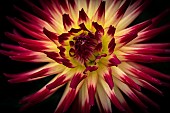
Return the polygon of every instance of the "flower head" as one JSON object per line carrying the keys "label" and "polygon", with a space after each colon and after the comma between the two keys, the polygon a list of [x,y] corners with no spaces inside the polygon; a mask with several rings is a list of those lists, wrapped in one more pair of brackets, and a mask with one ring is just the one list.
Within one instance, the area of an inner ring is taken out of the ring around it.
{"label": "flower head", "polygon": [[170,11],[168,10],[154,18],[145,21],[133,26],[128,26],[143,10],[147,6],[149,2],[148,0],[139,0],[135,1],[127,0],[108,0],[104,1],[98,0],[52,0],[48,1],[40,0],[41,8],[29,1],[25,1],[33,10],[37,14],[32,14],[21,9],[15,6],[15,7],[23,16],[23,20],[16,18],[7,17],[9,21],[15,25],[20,30],[14,30],[13,33],[6,32],[5,35],[19,44],[20,45],[2,44],[0,45],[8,50],[1,50],[0,53],[8,56],[14,60],[26,62],[45,62],[46,65],[30,71],[17,74],[4,74],[10,78],[9,82],[14,83],[31,81],[43,78],[52,75],[57,75],[41,89],[35,93],[22,99],[21,102],[26,104],[22,107],[24,109],[42,101],[47,98],[55,92],[61,87],[66,84],[67,85],[63,95],[54,113],[59,113],[66,112],[75,99],[77,99],[80,107],[81,108],[79,112],[89,113],[91,108],[96,102],[99,108],[100,112],[108,113],[112,113],[111,103],[121,111],[131,112],[131,111],[122,93],[126,95],[136,103],[140,107],[145,109],[146,107],[142,100],[144,99],[157,107],[155,103],[141,92],[142,87],[162,95],[162,92],[152,85],[151,84],[159,85],[164,84],[158,78],[170,79],[170,76],[161,73],[140,64],[141,63],[165,62],[170,61],[170,57],[162,56],[159,54],[166,53],[170,53],[170,50],[165,48],[169,47],[169,43],[143,43],[152,38],[163,31],[169,28],[169,24],[159,27],[155,27],[162,17],[163,17]]}

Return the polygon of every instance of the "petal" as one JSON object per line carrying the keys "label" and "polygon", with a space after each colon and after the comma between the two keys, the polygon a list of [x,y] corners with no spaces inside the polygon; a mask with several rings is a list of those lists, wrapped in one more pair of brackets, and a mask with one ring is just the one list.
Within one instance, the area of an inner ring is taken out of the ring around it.
{"label": "petal", "polygon": [[52,41],[57,45],[58,45],[58,41],[57,43],[58,40],[58,37],[56,33],[50,31],[45,28],[43,28],[43,33]]}
{"label": "petal", "polygon": [[74,21],[70,18],[69,14],[64,14],[62,15],[63,19],[62,17],[63,21],[63,25],[66,31],[67,31],[71,28],[74,23]]}
{"label": "petal", "polygon": [[101,78],[99,78],[99,79],[101,86],[104,90],[104,91],[110,99],[115,106],[121,111],[124,111],[124,109],[117,98],[115,94],[114,90],[111,90],[106,82]]}
{"label": "petal", "polygon": [[169,81],[170,77],[170,76],[157,71],[148,67],[135,63],[130,62],[129,64],[134,67],[138,69],[139,70],[140,70],[145,73],[149,74],[151,76],[158,78],[164,79],[168,79]]}
{"label": "petal", "polygon": [[89,103],[92,107],[94,105],[96,88],[98,79],[98,73],[97,75],[96,71],[92,71],[94,72],[90,72],[87,78],[87,84],[89,99]]}
{"label": "petal", "polygon": [[74,74],[74,75],[71,81],[70,86],[71,88],[75,89],[80,82],[85,78],[87,77],[81,73],[78,73]]}
{"label": "petal", "polygon": [[135,81],[135,78],[132,78],[136,83],[145,88],[161,96],[163,96],[163,93],[158,89],[149,83],[144,80],[140,79],[136,79]]}
{"label": "petal", "polygon": [[[119,31],[125,28],[133,21],[135,20],[133,19],[137,19],[136,18],[140,13],[141,15],[141,12],[145,9],[146,5],[147,7],[150,1],[148,0],[146,1],[145,1],[138,7],[134,10],[129,13],[126,13],[128,14],[124,16],[119,22],[116,27],[116,30]],[[128,9],[127,10],[128,12]]]}
{"label": "petal", "polygon": [[114,81],[114,82],[120,90],[124,92],[128,97],[140,107],[144,109],[148,108],[143,104],[143,103],[136,95],[126,84],[115,78]]}
{"label": "petal", "polygon": [[43,88],[37,92],[33,94],[23,98],[23,99],[19,102],[23,104],[25,103],[25,105],[23,105],[20,109],[20,111],[22,111],[38,103],[42,101],[52,93],[48,90],[49,89]]}
{"label": "petal", "polygon": [[93,21],[97,22],[102,25],[104,25],[105,21],[105,4],[106,2],[105,1],[101,1],[101,2],[95,14],[92,18]]}
{"label": "petal", "polygon": [[[83,75],[84,67],[79,66],[79,67],[74,68],[74,74],[70,84],[70,87],[74,89],[75,88],[76,88],[79,83],[84,79],[87,77],[84,73]],[[72,69],[72,71],[73,71],[73,70]]]}
{"label": "petal", "polygon": [[165,57],[153,55],[149,55],[139,54],[133,54],[125,53],[121,52],[120,54],[122,55],[117,55],[120,60],[123,61],[127,61],[140,62],[147,63],[162,62],[169,62],[170,61],[170,57]]}
{"label": "petal", "polygon": [[64,86],[62,85],[61,85],[52,90],[47,89],[47,87],[46,86],[51,83],[54,82],[57,76],[55,77],[42,88],[38,91],[35,93],[25,97],[19,102],[22,104],[26,104],[21,108],[21,112],[22,111],[34,105],[35,104],[36,104],[46,99],[59,89],[61,86]]}
{"label": "petal", "polygon": [[41,9],[37,6],[31,2],[27,0],[24,1],[30,6],[30,9],[31,7],[34,11],[34,13],[35,11],[37,15],[38,15],[46,21],[50,23],[52,22],[52,19],[50,15]]}
{"label": "petal", "polygon": [[61,73],[57,75],[57,77],[52,81],[54,82],[52,82],[46,86],[47,88],[51,90],[52,89],[53,89],[63,84],[64,84],[70,80],[71,80],[71,79],[74,75],[74,70],[73,70],[69,68],[65,68],[65,70]]}
{"label": "petal", "polygon": [[146,54],[144,55],[149,54],[151,55],[156,54],[166,54],[164,55],[169,54],[170,54],[170,49],[160,49],[150,48],[150,46],[149,46],[145,48],[139,47],[134,47],[128,46],[130,47],[127,46],[125,46],[120,49],[120,50],[124,52],[136,54]]}
{"label": "petal", "polygon": [[129,74],[135,77],[138,77],[152,83],[159,84],[157,85],[161,84],[160,80],[157,79],[153,77],[146,73],[145,73],[141,70],[137,69],[137,68],[132,66],[127,63],[123,62],[120,66],[121,69],[124,69],[122,70]]}
{"label": "petal", "polygon": [[83,8],[82,8],[80,12],[79,10],[79,18],[78,21],[80,25],[81,23],[89,21],[89,19]]}
{"label": "petal", "polygon": [[86,80],[88,79],[86,79],[83,84],[79,92],[79,96],[78,94],[79,98],[79,103],[81,107],[81,112],[84,113],[90,113],[90,109],[89,98],[87,85],[87,81]]}
{"label": "petal", "polygon": [[66,12],[69,10],[68,7],[67,0],[58,0],[58,4],[59,3],[61,8],[64,9],[65,13]]}
{"label": "petal", "polygon": [[[23,82],[35,80],[50,76],[51,75],[61,73],[65,68],[65,67],[59,64],[54,63],[50,63],[46,65],[36,69],[30,71],[17,74],[9,74],[5,73],[4,75],[12,79],[9,80],[10,83],[14,83]],[[57,71],[56,69],[57,67]]]}
{"label": "petal", "polygon": [[158,110],[160,110],[160,108],[158,104],[153,101],[148,97],[141,93],[141,92],[134,90],[134,91],[138,96],[139,97],[143,100],[144,100],[146,104],[150,104],[151,105]]}
{"label": "petal", "polygon": [[115,13],[118,9],[120,6],[122,2],[123,1],[117,0],[110,0],[110,3],[108,0],[106,3],[106,10],[105,17],[106,21],[105,19],[105,23],[104,27],[109,27],[107,26],[111,25],[112,20],[111,22],[110,19],[114,20],[113,19],[112,17],[113,17]]}
{"label": "petal", "polygon": [[140,91],[141,90],[140,86],[139,86],[130,78],[128,77],[130,76],[126,75],[127,74],[123,72],[120,68],[116,67],[111,67],[113,76],[115,77],[129,86],[134,88]]}
{"label": "petal", "polygon": [[110,89],[113,89],[114,85],[112,77],[112,74],[111,69],[101,64],[100,65],[98,71],[99,76],[103,77],[103,78],[108,85],[109,85]]}
{"label": "petal", "polygon": [[[90,0],[89,3],[90,4],[86,7],[88,7],[87,12],[88,17],[91,19],[94,15],[98,8],[101,2],[101,0],[96,0],[98,1],[94,0]],[[85,12],[87,11],[83,8],[85,11]],[[83,0],[85,1],[87,0]],[[84,5],[83,4],[83,6],[84,6]]]}
{"label": "petal", "polygon": [[[54,62],[52,59],[48,58],[45,54],[38,52],[23,53],[16,53],[16,52],[12,54],[14,55],[8,57],[11,58],[13,60],[25,62]],[[11,53],[12,52],[7,52],[6,55],[8,54],[9,56]]]}
{"label": "petal", "polygon": [[152,22],[151,20],[147,20],[143,22],[142,22],[131,27],[129,27],[125,29],[118,31],[115,33],[115,36],[119,36],[129,34],[129,31],[131,33],[136,32],[137,33],[141,31],[153,23]]}
{"label": "petal", "polygon": [[58,40],[60,44],[64,45],[68,44],[65,42],[68,41],[69,37],[70,37],[70,33],[62,33],[62,34],[58,36]]}
{"label": "petal", "polygon": [[108,47],[109,53],[110,54],[112,54],[113,53],[116,46],[115,39],[113,38],[109,43]]}
{"label": "petal", "polygon": [[110,100],[106,93],[105,92],[103,88],[102,86],[101,88],[101,86],[98,82],[97,87],[97,92],[95,96],[97,104],[101,113],[112,113],[112,109]]}
{"label": "petal", "polygon": [[6,49],[7,49],[18,52],[31,52],[31,50],[29,50],[17,45],[13,45],[9,44],[1,43],[0,46]]}
{"label": "petal", "polygon": [[7,18],[8,20],[17,27],[28,35],[38,39],[46,39],[48,38],[43,35],[41,35],[31,30],[24,26],[20,23],[19,23],[18,19],[14,18],[15,19],[8,17]]}
{"label": "petal", "polygon": [[83,82],[84,81],[80,82],[76,88],[77,89],[74,89],[70,88],[70,81],[67,85],[66,88],[62,97],[55,111],[55,113],[59,113],[66,112],[69,107],[74,100],[77,94],[83,83]]}
{"label": "petal", "polygon": [[29,22],[41,28],[45,28],[44,27],[48,29],[53,32],[55,32],[55,29],[57,33],[61,32],[61,28],[52,26],[50,24],[43,20],[39,18],[38,17],[31,14],[21,9],[16,6],[14,6],[15,9],[22,13],[23,18],[27,20]]}
{"label": "petal", "polygon": [[[121,20],[124,14],[130,3],[130,0],[125,0],[123,3],[118,9],[115,13],[108,21],[109,24],[115,26],[116,27],[118,22]],[[106,25],[107,25],[107,24],[106,23]]]}
{"label": "petal", "polygon": [[167,25],[161,26],[161,27],[148,30],[138,33],[138,37],[136,38],[132,41],[131,42],[130,44],[139,43],[140,42],[149,40],[161,33],[169,29],[170,28],[170,24],[165,24]]}
{"label": "petal", "polygon": [[115,33],[116,28],[114,26],[110,25],[108,30],[107,33],[107,34],[112,36],[113,37]]}
{"label": "petal", "polygon": [[157,16],[153,18],[152,19],[152,24],[145,29],[146,30],[152,29],[156,26],[161,22],[162,19],[163,21],[163,18],[166,18],[170,12],[170,9],[167,9],[165,10]]}
{"label": "petal", "polygon": [[129,106],[128,105],[128,104],[125,99],[121,92],[120,93],[120,89],[116,86],[115,85],[114,90],[115,94],[122,106],[128,113],[133,113]]}
{"label": "petal", "polygon": [[109,61],[108,66],[118,66],[121,62],[116,55],[113,54],[109,56],[111,57],[107,60]]}

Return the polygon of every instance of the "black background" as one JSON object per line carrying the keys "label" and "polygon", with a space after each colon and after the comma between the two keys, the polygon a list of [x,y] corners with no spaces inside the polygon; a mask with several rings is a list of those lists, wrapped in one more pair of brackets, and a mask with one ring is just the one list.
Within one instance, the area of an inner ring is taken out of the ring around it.
{"label": "black background", "polygon": [[[18,104],[19,100],[23,97],[27,95],[31,94],[36,91],[49,81],[53,76],[41,80],[25,83],[9,84],[7,81],[8,79],[2,75],[4,72],[13,73],[22,72],[26,70],[34,69],[34,68],[39,66],[43,64],[39,64],[23,63],[21,62],[11,61],[8,57],[0,55],[0,113],[18,113],[21,106],[22,105]],[[1,0],[0,3],[0,42],[12,43],[16,44],[8,39],[4,36],[4,32],[7,31],[11,31],[13,27],[6,19],[7,18],[4,17],[8,15],[13,17],[17,15],[18,17],[19,15],[13,8],[13,4],[19,5],[20,7],[24,7],[27,5],[24,5],[22,0]],[[62,87],[59,91],[48,99],[41,103],[36,105],[33,107],[23,112],[24,113],[53,113],[54,110],[62,94],[63,90],[63,88]],[[170,109],[169,111],[170,105],[170,88],[163,87],[159,87],[164,93],[164,97],[161,97],[145,90],[142,91],[151,98],[155,100],[160,106],[161,108],[160,110],[156,110],[153,108],[149,106],[149,111],[155,113],[170,113]],[[167,8],[170,7],[168,0],[153,0],[151,5],[131,24],[133,24],[137,23],[155,16],[157,15]],[[162,72],[170,75],[170,63],[158,63],[154,64],[147,65],[153,68]],[[170,42],[170,36],[168,31],[163,33],[158,36],[153,40],[151,41],[160,42]],[[142,113],[142,111],[138,109],[134,103],[127,98],[127,100],[130,105],[134,110],[135,113]],[[97,107],[95,105],[92,109],[92,113],[98,113]],[[119,113],[114,106],[113,107],[113,112],[115,113]],[[166,20],[166,22],[170,20],[170,18],[169,17],[164,19],[163,24]]]}

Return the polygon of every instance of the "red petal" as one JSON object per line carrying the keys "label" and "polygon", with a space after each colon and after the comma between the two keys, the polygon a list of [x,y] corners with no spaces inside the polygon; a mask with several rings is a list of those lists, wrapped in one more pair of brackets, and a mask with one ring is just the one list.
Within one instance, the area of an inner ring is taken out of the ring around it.
{"label": "red petal", "polygon": [[157,71],[142,65],[138,64],[133,64],[135,63],[131,64],[130,62],[131,65],[136,67],[138,69],[145,73],[157,78],[167,79],[170,80],[170,76],[159,72]]}
{"label": "red petal", "polygon": [[117,56],[116,55],[112,55],[112,56],[109,60],[109,64],[107,65],[112,66],[116,66],[122,62],[117,58]]}
{"label": "red petal", "polygon": [[88,21],[86,20],[90,20],[89,19],[83,8],[82,8],[80,12],[79,10],[79,21],[78,19],[79,23],[86,22]]}
{"label": "red petal", "polygon": [[138,37],[135,39],[134,39],[133,43],[136,43],[149,40],[161,33],[169,29],[170,28],[170,24],[167,24],[161,27],[157,28],[156,28],[149,30],[138,33]]}
{"label": "red petal", "polygon": [[119,21],[123,16],[130,3],[131,3],[130,0],[126,0],[122,6],[121,4],[121,6],[117,11],[115,14],[115,17],[117,21],[118,23]]}
{"label": "red petal", "polygon": [[96,22],[92,22],[92,24],[96,30],[103,34],[104,34],[104,30],[103,27]]}
{"label": "red petal", "polygon": [[7,17],[8,20],[21,30],[28,35],[33,37],[37,39],[42,39],[40,40],[44,39],[47,40],[47,37],[44,36],[37,33],[36,32],[29,29],[18,22],[18,19],[15,18],[13,19],[9,17]]}
{"label": "red petal", "polygon": [[74,75],[71,81],[70,86],[70,87],[75,89],[80,82],[85,78],[86,78],[86,76],[80,73],[78,73]]}
{"label": "red petal", "polygon": [[65,94],[65,98],[64,96],[62,101],[60,101],[59,105],[58,105],[56,110],[55,113],[62,113],[67,111],[67,109],[68,109],[75,98],[77,93],[76,89],[74,89],[70,88],[66,95]]}
{"label": "red petal", "polygon": [[81,111],[83,113],[90,113],[90,108],[89,101],[88,103],[86,99],[84,106],[83,104]]}
{"label": "red petal", "polygon": [[[68,9],[67,0],[58,0],[58,2],[62,8],[66,11],[68,11]],[[72,0],[68,0],[70,1]],[[69,1],[69,3],[70,3],[70,2]],[[73,2],[72,1],[72,3],[73,3]]]}
{"label": "red petal", "polygon": [[163,96],[163,93],[158,89],[147,82],[143,80],[139,79],[140,83],[141,81],[142,87],[143,87],[153,92],[155,92],[155,93],[160,95]]}
{"label": "red petal", "polygon": [[63,74],[65,75],[60,75],[60,76],[56,78],[56,80],[46,86],[47,89],[51,90],[57,87],[58,86],[59,86],[67,82],[68,81],[70,80],[65,78],[67,77],[66,76],[68,75]]}
{"label": "red petal", "polygon": [[170,62],[170,57],[163,57],[151,55],[136,54],[124,54],[123,56],[125,57],[126,61],[142,62],[146,63],[159,62]]}
{"label": "red petal", "polygon": [[33,9],[35,13],[45,20],[50,23],[52,22],[52,19],[50,15],[48,14],[50,13],[47,13],[43,10],[41,9],[37,6],[28,0],[25,0],[25,1],[30,7],[31,8]]}
{"label": "red petal", "polygon": [[87,66],[83,73],[87,73],[85,72],[89,71],[91,72],[97,70],[99,68],[96,66]]}
{"label": "red petal", "polygon": [[96,87],[95,89],[93,85],[91,85],[89,86],[88,87],[89,101],[90,105],[93,106],[94,104],[94,103],[95,97],[94,99],[95,95]]}
{"label": "red petal", "polygon": [[64,14],[62,15],[63,19],[63,25],[66,30],[67,30],[71,27],[74,22],[69,16],[68,14]]}
{"label": "red petal", "polygon": [[109,43],[108,46],[109,52],[111,55],[114,51],[116,45],[114,37],[113,37]]}
{"label": "red petal", "polygon": [[139,91],[141,91],[140,85],[139,87],[132,79],[127,76],[123,75],[123,77],[121,77],[122,81],[128,85],[131,86]]}
{"label": "red petal", "polygon": [[146,72],[140,69],[136,68],[138,66],[133,65],[135,66],[132,65],[132,66],[128,64],[125,64],[125,62],[122,66],[123,70],[128,73],[135,77],[138,77],[145,80],[150,82],[153,83],[157,84],[161,84],[161,82],[157,79],[153,77],[146,73],[144,73]]}
{"label": "red petal", "polygon": [[159,110],[160,108],[158,104],[157,104],[148,97],[143,94],[142,93],[135,90],[133,90],[138,96],[139,97],[144,101],[147,103],[145,104],[149,104],[153,106],[155,106],[153,107]]}
{"label": "red petal", "polygon": [[71,68],[72,68],[76,67],[69,61],[71,60],[69,60],[65,58],[66,59],[61,59],[61,63],[62,62],[64,66]]}
{"label": "red petal", "polygon": [[68,32],[71,33],[77,33],[82,30],[80,29],[70,28],[72,29]]}
{"label": "red petal", "polygon": [[68,0],[68,4],[70,4],[74,9],[76,5],[75,0]]}
{"label": "red petal", "polygon": [[64,33],[58,36],[58,40],[60,44],[64,44],[64,41],[68,40],[70,35],[70,33]]}
{"label": "red petal", "polygon": [[94,50],[98,52],[101,52],[102,48],[102,42],[101,42],[99,43],[98,43]]}
{"label": "red petal", "polygon": [[59,53],[62,58],[65,58],[65,53],[66,49],[62,46],[60,46],[57,48],[61,51]]}
{"label": "red petal", "polygon": [[105,21],[105,4],[106,2],[105,1],[101,1],[101,2],[94,16],[95,17],[93,17],[96,22],[100,22],[104,23]]}
{"label": "red petal", "polygon": [[[128,32],[128,33],[117,38],[116,39],[116,43],[120,43],[120,45],[116,47],[117,48],[115,49],[120,48],[128,43],[138,36],[138,32],[134,31],[130,32]],[[117,41],[118,40],[120,41]]]}
{"label": "red petal", "polygon": [[19,111],[22,111],[40,102],[44,100],[50,93],[51,92],[47,89],[42,89],[44,90],[41,90],[36,93],[24,98],[19,102],[22,103],[27,103],[19,109],[21,110]]}
{"label": "red petal", "polygon": [[82,30],[89,31],[86,27],[84,23],[82,23],[79,25]]}
{"label": "red petal", "polygon": [[56,33],[50,31],[45,28],[43,28],[43,31],[46,36],[50,39],[57,44],[58,37]]}
{"label": "red petal", "polygon": [[104,77],[105,80],[108,85],[109,85],[110,89],[113,89],[114,85],[113,81],[112,74],[105,74]]}
{"label": "red petal", "polygon": [[112,36],[113,37],[115,33],[116,28],[114,26],[110,25],[108,30],[107,33],[107,34]]}
{"label": "red petal", "polygon": [[29,102],[36,103],[40,101],[45,97],[48,95],[49,95],[50,92],[51,91],[45,88],[41,90],[40,90],[37,92],[31,95],[24,98],[20,101],[21,104]]}

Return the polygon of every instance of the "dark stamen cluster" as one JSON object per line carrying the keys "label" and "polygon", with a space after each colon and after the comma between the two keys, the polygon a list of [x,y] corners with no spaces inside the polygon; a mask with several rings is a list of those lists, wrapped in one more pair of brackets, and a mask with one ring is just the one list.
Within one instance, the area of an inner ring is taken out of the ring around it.
{"label": "dark stamen cluster", "polygon": [[[73,57],[74,57],[79,60],[83,62],[86,62],[88,59],[93,53],[94,49],[96,45],[94,37],[94,35],[90,34],[92,35],[87,34],[87,35],[83,33],[78,36],[73,38],[72,46],[73,44],[74,46],[70,49],[70,56]],[[73,43],[74,41],[74,44]]]}

